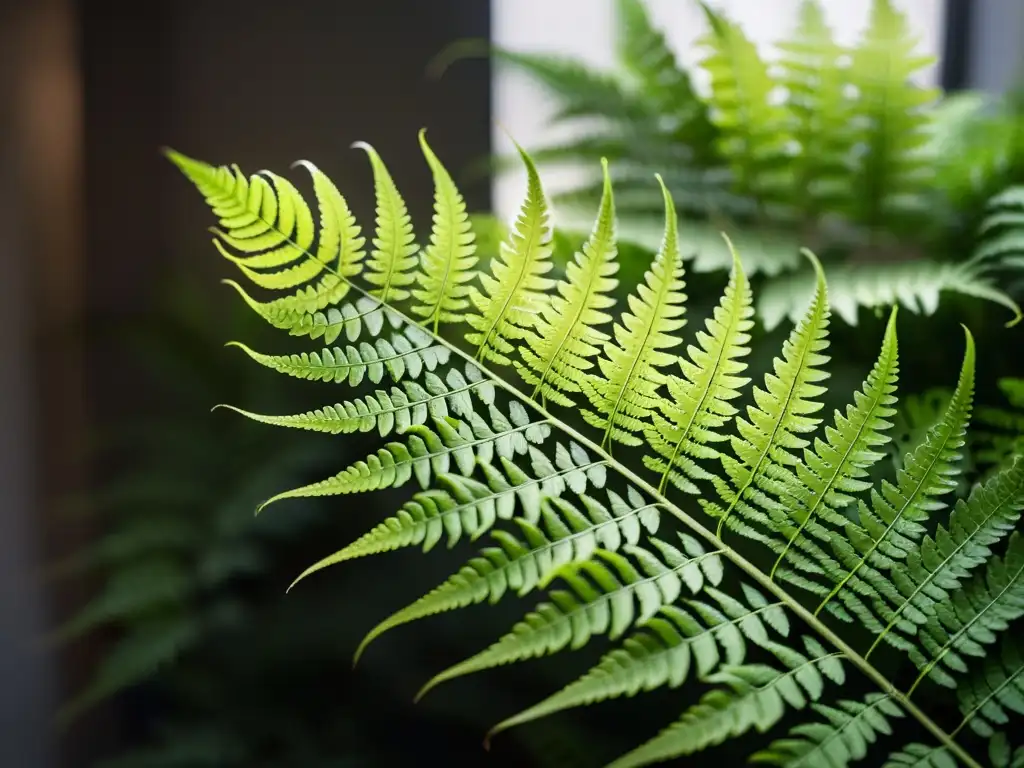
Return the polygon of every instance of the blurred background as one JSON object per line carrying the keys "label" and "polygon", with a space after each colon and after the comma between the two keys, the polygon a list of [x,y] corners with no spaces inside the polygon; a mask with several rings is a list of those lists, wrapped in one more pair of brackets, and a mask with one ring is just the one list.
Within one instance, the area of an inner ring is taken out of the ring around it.
{"label": "blurred background", "polygon": [[[406,765],[587,766],[600,764],[645,731],[642,706],[571,714],[505,735],[486,753],[480,743],[488,726],[551,689],[556,663],[459,682],[412,706],[412,695],[435,671],[483,646],[512,623],[524,606],[480,607],[476,624],[443,616],[384,636],[353,672],[350,655],[367,629],[456,570],[466,553],[423,558],[413,550],[332,570],[285,597],[284,589],[304,566],[362,533],[397,507],[402,495],[381,493],[356,507],[343,500],[288,502],[254,519],[254,507],[273,492],[319,478],[367,453],[359,440],[279,433],[209,408],[225,401],[264,413],[288,413],[335,401],[328,385],[296,386],[247,363],[223,342],[241,337],[258,350],[280,341],[217,280],[230,274],[209,243],[210,216],[199,198],[158,152],[165,144],[209,162],[285,172],[295,159],[309,158],[336,181],[361,221],[369,222],[374,207],[369,166],[350,144],[368,140],[384,155],[418,223],[429,220],[432,184],[415,139],[422,126],[474,210],[510,220],[523,192],[519,173],[481,173],[488,157],[509,152],[509,134],[530,150],[573,141],[589,129],[555,120],[567,97],[533,65],[473,56],[440,67],[438,57],[457,40],[482,39],[511,52],[565,56],[597,70],[615,71],[621,23],[612,0],[163,1],[0,0],[0,705],[0,765],[14,768],[266,766],[303,768]],[[913,72],[915,86],[1001,98],[1019,82],[1024,13],[1021,0],[894,0],[931,63]],[[957,322],[992,331],[985,392],[998,401],[997,380],[1022,372],[1003,328],[1008,310],[976,298],[939,317],[932,334],[951,334],[947,353],[923,335],[913,362],[925,383],[936,369],[950,385],[960,351]],[[648,0],[644,5],[683,68],[696,70],[707,19],[690,0]],[[798,0],[721,0],[716,3],[758,46],[778,42],[797,24]],[[946,250],[976,224],[989,196],[1023,181],[1016,127],[1011,150],[973,190],[981,201],[946,238]],[[868,24],[870,0],[825,0],[829,23],[842,43],[855,42]],[[544,171],[549,193],[580,190],[590,177],[563,162]],[[857,379],[878,339],[879,318],[862,313],[867,342],[848,341]],[[708,89],[707,73],[694,71],[694,88]],[[414,580],[400,578],[415,563]]]}

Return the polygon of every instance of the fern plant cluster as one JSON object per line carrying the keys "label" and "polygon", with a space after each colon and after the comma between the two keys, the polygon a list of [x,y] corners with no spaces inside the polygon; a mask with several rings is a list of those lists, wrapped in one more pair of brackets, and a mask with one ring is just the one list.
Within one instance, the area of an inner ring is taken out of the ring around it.
{"label": "fern plant cluster", "polygon": [[[228,281],[252,310],[286,334],[327,346],[283,355],[236,345],[257,364],[291,377],[335,383],[347,390],[335,403],[301,414],[239,413],[267,424],[338,435],[377,434],[383,445],[328,478],[278,493],[265,503],[408,488],[408,498],[392,516],[305,570],[296,581],[345,561],[414,546],[426,550],[490,539],[459,571],[371,629],[356,654],[382,633],[440,613],[542,592],[537,606],[490,646],[428,680],[419,695],[461,676],[607,641],[613,645],[593,669],[544,700],[494,726],[490,736],[563,710],[664,688],[680,689],[680,711],[650,712],[651,739],[609,764],[618,768],[654,764],[742,738],[754,761],[783,766],[847,766],[866,759],[883,766],[977,766],[1015,745],[1011,721],[1024,711],[1020,620],[1024,610],[1024,542],[1017,530],[1024,503],[1024,460],[1018,454],[965,498],[954,501],[975,391],[975,346],[969,331],[954,392],[939,420],[907,452],[893,480],[873,481],[896,414],[900,355],[893,309],[874,365],[843,411],[826,420],[820,401],[828,382],[830,308],[825,274],[815,255],[805,252],[817,276],[813,296],[761,382],[751,382],[747,362],[753,343],[753,292],[738,254],[718,305],[702,327],[687,333],[687,275],[673,194],[659,176],[664,222],[661,244],[641,281],[617,302],[616,201],[607,163],[593,229],[563,271],[552,263],[550,208],[532,159],[520,150],[529,184],[508,239],[486,264],[479,257],[463,198],[422,132],[419,141],[436,188],[430,231],[417,229],[381,156],[364,143],[375,180],[376,220],[373,232],[361,230],[345,199],[325,174],[308,162],[317,213],[284,176],[209,165],[171,151],[168,156],[197,187],[217,217],[216,246],[267,299]],[[757,738],[786,719],[794,723],[788,733]],[[935,696],[951,703],[945,710],[924,704]]]}
{"label": "fern plant cluster", "polygon": [[[646,180],[660,170],[683,215],[702,222],[683,250],[697,272],[731,268],[731,258],[716,232],[725,228],[743,253],[748,274],[761,273],[765,283],[757,298],[757,310],[770,329],[787,317],[795,322],[814,293],[816,278],[799,254],[799,246],[810,246],[831,264],[833,312],[854,326],[860,309],[900,304],[924,315],[933,312],[943,291],[1004,303],[1019,318],[1019,309],[996,281],[1020,269],[1018,242],[1015,259],[986,247],[976,234],[990,199],[1024,178],[1024,124],[1016,103],[984,104],[973,94],[941,101],[938,90],[917,86],[912,79],[933,61],[917,52],[917,38],[891,0],[873,0],[868,25],[854,46],[837,43],[819,0],[803,0],[795,30],[770,56],[756,47],[739,24],[701,1],[708,31],[697,42],[703,54],[699,66],[711,84],[702,94],[639,0],[618,1],[618,70],[606,74],[564,57],[499,50],[496,55],[547,87],[559,100],[554,122],[583,125],[582,136],[537,152],[537,160],[594,168],[599,155],[612,158],[622,220],[621,237],[656,250],[659,234],[655,222],[661,204]],[[595,205],[603,187],[598,177],[558,198],[571,212]],[[584,221],[571,215],[562,226],[585,232]]]}

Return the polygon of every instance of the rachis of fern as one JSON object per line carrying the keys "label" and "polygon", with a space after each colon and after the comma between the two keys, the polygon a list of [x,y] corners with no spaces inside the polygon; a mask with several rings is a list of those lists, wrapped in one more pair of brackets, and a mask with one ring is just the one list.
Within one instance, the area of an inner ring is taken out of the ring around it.
{"label": "rachis of fern", "polygon": [[[603,635],[617,644],[594,669],[549,698],[495,726],[491,734],[560,710],[667,686],[693,686],[703,697],[645,744],[611,763],[616,768],[651,764],[743,737],[757,761],[789,766],[847,766],[866,756],[868,745],[892,735],[895,719],[915,720],[925,741],[893,745],[885,766],[981,766],[986,739],[1021,711],[1022,648],[1015,632],[1024,609],[1024,541],[1016,531],[1024,503],[1024,460],[1018,457],[949,509],[974,399],[974,343],[969,332],[954,395],[939,420],[908,453],[894,479],[874,483],[871,470],[883,456],[896,405],[899,356],[895,310],[889,319],[875,364],[844,410],[824,424],[819,398],[826,391],[829,311],[825,274],[808,251],[817,278],[813,298],[758,386],[745,375],[751,342],[753,295],[738,254],[714,314],[686,338],[685,276],[673,197],[661,182],[665,224],[661,247],[624,307],[616,308],[615,200],[606,164],[600,208],[590,235],[563,270],[552,262],[549,206],[531,156],[522,151],[527,194],[507,241],[488,263],[479,263],[463,199],[421,132],[420,142],[435,183],[435,211],[429,237],[415,230],[405,204],[379,155],[366,143],[375,182],[378,218],[369,246],[338,189],[308,162],[320,222],[292,184],[270,171],[248,177],[235,167],[215,167],[169,151],[168,156],[199,189],[217,217],[217,246],[269,299],[262,301],[232,282],[249,307],[282,331],[330,345],[316,351],[277,355],[238,346],[257,363],[292,377],[336,382],[350,392],[332,406],[293,415],[241,414],[269,424],[337,434],[377,432],[386,443],[364,459],[317,483],[283,491],[266,503],[411,485],[410,497],[392,517],[303,572],[299,581],[335,563],[415,545],[428,552],[444,538],[448,547],[489,534],[492,543],[447,580],[370,631],[358,654],[380,633],[435,614],[543,589],[547,598],[492,646],[429,680],[419,695],[454,677],[583,646]],[[919,704],[922,691],[959,698],[963,720],[936,722]],[[901,691],[874,664],[883,653],[917,667],[917,680]],[[759,747],[757,737],[793,710],[804,710],[807,721],[785,737]],[[839,698],[848,675],[862,675],[876,690],[860,701]]]}

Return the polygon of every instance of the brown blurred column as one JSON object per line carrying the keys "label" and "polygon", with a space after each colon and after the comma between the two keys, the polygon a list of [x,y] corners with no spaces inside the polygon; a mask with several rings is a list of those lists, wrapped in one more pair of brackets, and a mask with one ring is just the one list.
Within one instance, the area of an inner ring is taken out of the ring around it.
{"label": "brown blurred column", "polygon": [[82,522],[57,513],[60,498],[83,487],[82,447],[85,429],[80,311],[82,303],[81,79],[78,64],[76,19],[70,0],[8,0],[0,5],[0,766],[81,765],[85,755],[74,737],[62,741],[52,721],[55,707],[87,672],[87,646],[55,654],[44,648],[41,636],[83,599],[84,585],[79,582],[48,584],[39,579],[45,564],[81,545],[86,535]]}

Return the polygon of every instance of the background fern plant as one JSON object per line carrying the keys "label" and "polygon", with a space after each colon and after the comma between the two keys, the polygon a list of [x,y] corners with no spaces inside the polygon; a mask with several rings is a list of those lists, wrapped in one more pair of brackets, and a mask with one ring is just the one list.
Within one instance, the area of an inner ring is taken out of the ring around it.
{"label": "background fern plant", "polygon": [[[462,196],[421,132],[420,144],[435,182],[435,208],[430,233],[417,233],[382,159],[365,143],[375,178],[377,221],[372,236],[360,230],[339,190],[308,162],[320,222],[289,180],[268,171],[247,178],[238,168],[215,167],[169,151],[169,157],[197,187],[217,216],[216,247],[270,298],[259,299],[232,282],[249,307],[279,329],[333,345],[308,353],[269,354],[238,345],[256,363],[293,377],[335,382],[350,391],[335,404],[295,415],[242,413],[261,422],[333,434],[378,433],[384,445],[328,478],[278,493],[262,506],[286,499],[341,496],[387,488],[417,486],[395,515],[305,570],[297,581],[336,563],[411,546],[427,549],[490,537],[491,543],[451,577],[372,629],[357,653],[385,631],[427,616],[542,590],[547,596],[496,643],[429,679],[418,695],[457,677],[585,646],[603,635],[618,644],[590,671],[544,701],[497,724],[491,734],[564,709],[666,687],[679,688],[683,711],[651,717],[652,739],[610,763],[617,768],[652,764],[736,740],[757,760],[782,765],[847,765],[870,755],[886,766],[980,766],[992,739],[1021,708],[1018,621],[1024,611],[1024,548],[1016,531],[1024,503],[1024,460],[1019,456],[953,504],[975,391],[975,348],[969,331],[955,389],[938,421],[909,449],[893,479],[873,483],[870,472],[883,457],[896,410],[899,355],[895,309],[889,319],[875,363],[847,406],[823,426],[821,398],[827,391],[830,310],[824,272],[813,253],[805,252],[816,276],[813,297],[760,384],[748,380],[754,296],[738,254],[716,311],[684,342],[687,280],[674,197],[659,176],[665,226],[659,250],[616,314],[616,205],[607,164],[596,223],[564,272],[553,264],[549,207],[531,157],[520,151],[529,182],[521,211],[500,251],[481,264]],[[788,719],[791,735],[759,746],[755,736]],[[921,706],[925,695],[947,697],[950,707]],[[465,324],[461,339],[439,334]]]}
{"label": "background fern plant", "polygon": [[[803,0],[795,30],[771,54],[759,50],[735,21],[701,1],[708,31],[696,42],[703,53],[698,68],[710,83],[704,90],[681,64],[640,0],[618,0],[618,70],[602,73],[563,57],[497,50],[495,56],[529,75],[558,98],[554,123],[579,126],[579,137],[538,151],[537,161],[573,165],[591,174],[600,155],[612,158],[622,220],[621,238],[657,250],[660,201],[646,180],[660,170],[683,215],[697,223],[683,249],[695,272],[731,269],[731,258],[717,233],[725,229],[743,253],[748,274],[764,283],[756,299],[757,310],[769,330],[787,318],[796,323],[815,289],[815,275],[799,255],[800,246],[810,246],[830,265],[833,312],[854,326],[860,309],[900,304],[913,311],[931,315],[944,292],[984,298],[1007,306],[1016,318],[1020,312],[1001,284],[1004,275],[1019,274],[1020,263],[997,250],[981,249],[970,259],[987,200],[1024,179],[1024,134],[1019,106],[1012,96],[991,105],[974,94],[944,99],[937,90],[919,87],[912,79],[933,61],[917,51],[917,38],[891,0],[873,0],[866,30],[852,47],[836,42],[819,0]],[[586,217],[602,192],[600,178],[592,177],[557,198],[563,209],[562,227],[584,233]]]}

